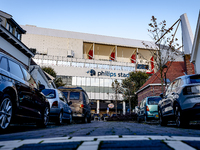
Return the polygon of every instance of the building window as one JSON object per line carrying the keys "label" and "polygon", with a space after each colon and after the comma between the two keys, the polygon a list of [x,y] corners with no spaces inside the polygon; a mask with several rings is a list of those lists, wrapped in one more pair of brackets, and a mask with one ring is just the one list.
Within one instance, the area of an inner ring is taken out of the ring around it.
{"label": "building window", "polygon": [[12,25],[9,25],[9,32],[13,33],[13,29]]}

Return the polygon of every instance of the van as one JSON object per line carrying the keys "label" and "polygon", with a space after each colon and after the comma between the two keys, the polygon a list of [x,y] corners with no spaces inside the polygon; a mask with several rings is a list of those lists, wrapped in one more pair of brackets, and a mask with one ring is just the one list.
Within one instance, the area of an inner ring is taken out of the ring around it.
{"label": "van", "polygon": [[90,123],[91,121],[91,112],[90,102],[87,93],[80,87],[67,87],[63,86],[65,87],[59,87],[58,89],[63,92],[64,95],[68,101],[68,103],[73,103],[70,106],[72,110],[72,115],[74,120],[79,119],[77,120],[81,120],[84,123]]}

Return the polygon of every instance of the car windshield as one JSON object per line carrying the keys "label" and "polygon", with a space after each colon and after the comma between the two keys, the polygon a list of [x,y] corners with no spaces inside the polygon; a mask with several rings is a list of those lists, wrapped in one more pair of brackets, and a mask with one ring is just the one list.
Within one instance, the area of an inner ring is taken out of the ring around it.
{"label": "car windshield", "polygon": [[157,105],[158,103],[162,98],[160,97],[150,97],[152,98],[148,98],[148,105]]}
{"label": "car windshield", "polygon": [[199,83],[200,83],[200,75],[193,75],[195,76],[190,76],[188,80],[188,84]]}
{"label": "car windshield", "polygon": [[79,100],[80,96],[80,92],[70,92],[70,100]]}
{"label": "car windshield", "polygon": [[56,98],[56,95],[55,90],[51,89],[45,89],[43,91],[42,89],[42,93],[46,96],[46,98],[52,99],[50,98]]}

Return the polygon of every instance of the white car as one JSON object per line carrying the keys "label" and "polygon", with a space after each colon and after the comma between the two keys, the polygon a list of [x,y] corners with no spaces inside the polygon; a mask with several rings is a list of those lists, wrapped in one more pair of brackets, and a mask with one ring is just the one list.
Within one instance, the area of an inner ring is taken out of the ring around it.
{"label": "white car", "polygon": [[54,121],[59,125],[63,123],[63,119],[66,119],[69,124],[72,123],[72,111],[70,107],[68,106],[72,103],[68,103],[65,97],[62,92],[57,89],[45,89],[41,91],[46,97],[48,100],[50,104],[50,112],[49,117],[50,115],[50,121]]}

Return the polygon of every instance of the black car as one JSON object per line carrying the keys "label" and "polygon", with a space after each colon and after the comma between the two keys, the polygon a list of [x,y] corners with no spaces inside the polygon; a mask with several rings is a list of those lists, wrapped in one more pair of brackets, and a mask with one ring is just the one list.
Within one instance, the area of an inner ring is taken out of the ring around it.
{"label": "black car", "polygon": [[40,126],[44,128],[47,124],[49,119],[49,114],[50,106],[48,101],[45,96],[40,92],[45,88],[44,85],[40,85],[39,88],[27,70],[25,66],[9,56],[2,53],[0,53],[0,130],[4,130],[8,128],[11,123],[35,122]]}

